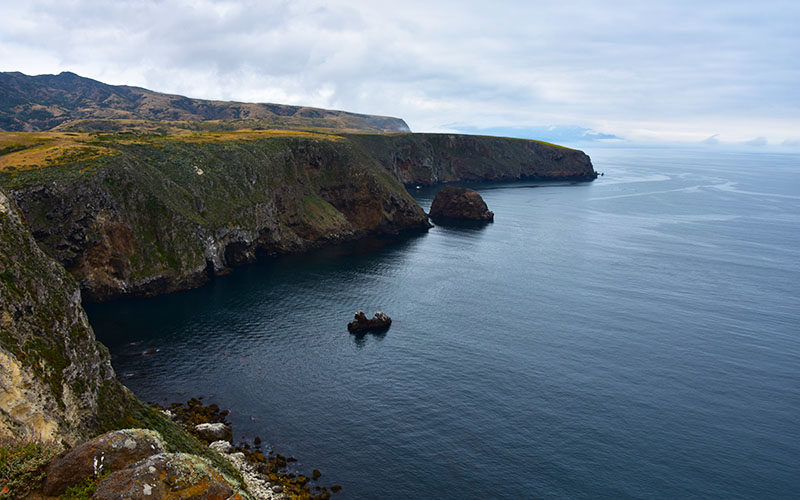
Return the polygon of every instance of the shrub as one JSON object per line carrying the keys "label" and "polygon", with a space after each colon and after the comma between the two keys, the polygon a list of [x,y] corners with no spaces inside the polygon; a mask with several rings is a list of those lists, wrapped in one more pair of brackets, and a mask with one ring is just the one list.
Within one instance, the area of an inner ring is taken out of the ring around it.
{"label": "shrub", "polygon": [[44,476],[43,468],[62,450],[56,443],[49,443],[28,439],[13,439],[0,439],[0,500],[8,499],[25,498],[30,492],[36,490],[40,486]]}

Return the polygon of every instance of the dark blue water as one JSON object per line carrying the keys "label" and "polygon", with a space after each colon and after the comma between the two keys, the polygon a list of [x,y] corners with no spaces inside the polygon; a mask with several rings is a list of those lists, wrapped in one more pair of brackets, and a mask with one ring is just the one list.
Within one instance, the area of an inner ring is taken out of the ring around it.
{"label": "dark blue water", "polygon": [[[484,227],[434,227],[429,233],[393,245],[371,244],[267,262],[244,268],[201,289],[154,299],[118,302],[88,309],[98,336],[115,354],[114,366],[127,385],[145,401],[172,402],[200,395],[231,409],[237,437],[261,436],[272,447],[300,458],[300,469],[320,468],[324,484],[343,484],[342,498],[718,497],[800,497],[800,155],[678,153],[673,150],[601,150],[592,152],[594,165],[606,174],[593,183],[478,185],[497,221]],[[353,336],[344,327],[358,309],[389,312],[395,322],[385,335]],[[426,209],[434,191],[415,192]],[[160,350],[153,356],[135,356],[150,347]]]}

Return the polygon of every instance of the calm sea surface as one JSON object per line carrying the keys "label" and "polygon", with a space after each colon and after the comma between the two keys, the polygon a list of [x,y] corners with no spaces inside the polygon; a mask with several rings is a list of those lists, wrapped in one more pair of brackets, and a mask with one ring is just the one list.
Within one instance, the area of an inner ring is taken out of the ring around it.
{"label": "calm sea surface", "polygon": [[[475,186],[496,215],[495,223],[481,227],[436,227],[423,235],[393,244],[372,243],[261,263],[243,268],[200,289],[152,299],[122,301],[88,308],[97,336],[112,350],[116,372],[142,400],[166,403],[198,396],[231,409],[236,440],[258,436],[279,452],[297,457],[300,470],[321,469],[323,484],[341,484],[345,490],[335,498],[551,498],[564,497],[757,498],[800,497],[800,155],[602,149],[591,153],[596,169],[606,174],[595,182],[575,184],[514,183]],[[351,336],[344,327],[358,309],[387,312],[395,321],[385,335]],[[436,189],[414,191],[427,210]]]}

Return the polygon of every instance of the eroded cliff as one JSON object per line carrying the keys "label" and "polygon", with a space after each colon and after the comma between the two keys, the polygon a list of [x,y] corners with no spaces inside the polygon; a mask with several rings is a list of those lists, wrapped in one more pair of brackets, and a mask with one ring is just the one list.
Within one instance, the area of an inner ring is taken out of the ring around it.
{"label": "eroded cliff", "polygon": [[108,394],[122,390],[115,381],[107,350],[96,341],[82,307],[79,289],[73,278],[40,250],[19,216],[13,203],[0,191],[0,337],[0,435],[63,441],[73,443],[92,434],[96,427],[100,392]]}
{"label": "eroded cliff", "polygon": [[5,170],[0,178],[19,207],[42,249],[65,266],[79,281],[86,300],[99,301],[130,295],[153,295],[199,286],[212,275],[225,273],[233,266],[252,261],[260,254],[292,253],[339,241],[427,228],[427,217],[406,190],[369,155],[346,139],[318,134],[252,133],[209,136],[128,140],[123,136],[94,137],[94,158],[37,168]]}
{"label": "eroded cliff", "polygon": [[589,157],[581,151],[538,141],[498,137],[452,134],[401,133],[397,134],[354,134],[346,136],[360,145],[399,180],[406,184],[430,185],[442,182],[475,181],[509,181],[525,179],[548,180],[591,180],[597,177]]}

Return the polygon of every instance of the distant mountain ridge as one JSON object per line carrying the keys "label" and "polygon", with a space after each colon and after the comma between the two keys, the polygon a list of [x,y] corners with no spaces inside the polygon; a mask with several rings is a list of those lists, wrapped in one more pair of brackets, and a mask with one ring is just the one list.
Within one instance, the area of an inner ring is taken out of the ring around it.
{"label": "distant mountain ridge", "polygon": [[74,130],[104,129],[109,127],[107,120],[135,120],[181,122],[218,121],[221,127],[252,128],[331,129],[356,132],[411,132],[408,126],[401,118],[362,114],[308,107],[266,103],[250,103],[196,99],[157,92],[138,87],[110,85],[69,72],[52,75],[29,76],[19,72],[0,72],[0,131],[42,131],[56,128]]}

